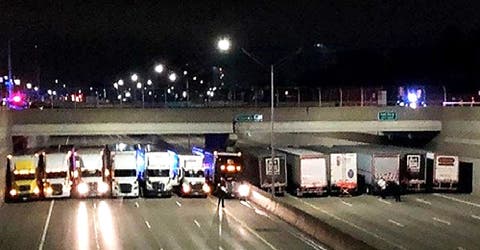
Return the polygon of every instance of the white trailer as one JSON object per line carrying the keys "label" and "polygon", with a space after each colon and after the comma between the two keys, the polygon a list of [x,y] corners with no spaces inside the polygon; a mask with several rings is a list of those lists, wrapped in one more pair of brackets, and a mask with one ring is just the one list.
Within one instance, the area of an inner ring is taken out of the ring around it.
{"label": "white trailer", "polygon": [[69,166],[69,158],[71,153],[70,151],[66,153],[50,153],[46,154],[45,159],[45,177],[44,190],[44,194],[46,198],[56,198],[69,197],[71,190],[71,184]]}
{"label": "white trailer", "polygon": [[436,191],[445,190],[454,191],[452,190],[457,190],[459,181],[459,160],[458,156],[446,155],[435,155],[435,161],[433,171],[433,178],[432,189]]}
{"label": "white trailer", "polygon": [[199,155],[178,155],[179,159],[179,166],[181,170],[181,176],[180,181],[181,185],[180,194],[182,196],[196,196],[207,197],[211,190],[210,186],[206,183],[205,174],[205,170],[203,166],[203,156]]}
{"label": "white trailer", "polygon": [[287,159],[287,171],[289,174],[289,181],[288,185],[293,193],[298,196],[302,196],[305,194],[309,194],[322,195],[327,192],[328,186],[327,172],[328,156],[318,152],[299,148],[280,148],[279,151],[286,153]]}
{"label": "white trailer", "polygon": [[357,183],[357,153],[330,153],[330,186],[331,192],[335,192],[341,194],[356,194],[358,186]]}
{"label": "white trailer", "polygon": [[145,180],[144,195],[147,196],[165,196],[170,197],[172,192],[173,186],[177,183],[178,175],[174,175],[173,169],[175,164],[175,154],[172,152],[145,152],[146,166],[146,170],[144,173],[144,182]]}
{"label": "white trailer", "polygon": [[113,158],[112,165],[113,172],[112,187],[112,195],[115,197],[139,197],[139,184],[137,179],[136,152],[134,151],[125,151],[123,152],[116,152],[112,154]]}

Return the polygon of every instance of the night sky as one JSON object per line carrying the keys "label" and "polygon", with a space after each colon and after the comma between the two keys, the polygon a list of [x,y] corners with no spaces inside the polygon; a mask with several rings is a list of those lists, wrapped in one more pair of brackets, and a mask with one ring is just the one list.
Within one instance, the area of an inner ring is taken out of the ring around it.
{"label": "night sky", "polygon": [[[109,3],[101,1],[12,1],[0,0],[0,74],[7,73],[7,39],[12,39],[13,70],[15,75],[34,83],[38,67],[42,84],[48,85],[56,79],[72,85],[83,86],[110,84],[116,79],[124,78],[133,71],[146,76],[151,73],[155,62],[163,62],[179,72],[185,69],[211,78],[212,65],[224,67],[229,82],[242,86],[269,84],[266,70],[238,51],[243,47],[266,64],[274,63],[285,57],[289,58],[276,68],[278,85],[288,86],[381,86],[406,83],[415,83],[450,86],[459,89],[480,89],[480,4],[475,1],[337,1],[172,1],[113,1]],[[215,47],[216,38],[227,34],[234,43],[236,49],[229,54],[219,54]],[[301,53],[290,56],[301,47]],[[314,47],[321,42],[322,48]]]}

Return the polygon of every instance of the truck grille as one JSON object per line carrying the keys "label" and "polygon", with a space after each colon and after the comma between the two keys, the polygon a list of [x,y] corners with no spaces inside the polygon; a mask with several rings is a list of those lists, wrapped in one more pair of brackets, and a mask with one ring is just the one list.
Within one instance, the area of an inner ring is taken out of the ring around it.
{"label": "truck grille", "polygon": [[202,183],[199,183],[192,185],[192,190],[199,191],[201,191],[203,187],[203,184]]}
{"label": "truck grille", "polygon": [[159,182],[154,182],[153,181],[152,186],[154,190],[163,191],[164,189],[164,184]]}
{"label": "truck grille", "polygon": [[122,193],[130,193],[132,189],[132,185],[130,184],[119,184],[121,194]]}
{"label": "truck grille", "polygon": [[88,183],[90,193],[91,192],[96,192],[97,190],[97,183],[95,182],[91,182],[93,183]]}
{"label": "truck grille", "polygon": [[19,191],[23,192],[31,190],[30,189],[30,185],[20,185],[19,187]]}
{"label": "truck grille", "polygon": [[63,185],[61,184],[52,184],[51,186],[53,191],[52,194],[57,195],[61,195],[63,192]]}

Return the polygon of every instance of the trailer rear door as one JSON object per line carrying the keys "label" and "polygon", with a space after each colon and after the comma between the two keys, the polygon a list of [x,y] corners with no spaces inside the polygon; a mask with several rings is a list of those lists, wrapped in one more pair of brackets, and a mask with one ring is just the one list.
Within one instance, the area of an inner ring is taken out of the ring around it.
{"label": "trailer rear door", "polygon": [[374,155],[373,161],[374,171],[374,175],[376,179],[383,177],[388,181],[398,181],[399,179],[399,155]]}
{"label": "trailer rear door", "polygon": [[327,185],[326,168],[326,162],[325,158],[301,158],[301,186],[306,187],[322,187]]}

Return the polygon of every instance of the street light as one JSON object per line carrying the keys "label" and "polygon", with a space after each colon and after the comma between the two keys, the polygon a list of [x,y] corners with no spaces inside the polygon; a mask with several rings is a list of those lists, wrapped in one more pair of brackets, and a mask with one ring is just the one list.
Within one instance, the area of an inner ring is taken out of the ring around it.
{"label": "street light", "polygon": [[[271,190],[273,197],[275,192],[274,181],[274,160],[275,156],[274,145],[274,66],[280,64],[285,61],[289,57],[287,56],[276,62],[277,63],[270,64],[270,86],[271,90],[270,121],[270,141],[271,155],[272,169],[271,167],[272,173],[272,187]],[[217,42],[217,46],[220,51],[225,53],[229,51],[231,47],[231,42],[229,38],[223,37]],[[247,51],[243,48],[239,49],[257,64],[264,68],[267,66],[263,63],[257,58],[252,54]],[[295,52],[295,55],[301,53],[301,48]],[[219,70],[222,71],[221,67]]]}
{"label": "street light", "polygon": [[138,75],[134,73],[134,74],[131,75],[131,79],[134,83],[135,82],[138,80]]}
{"label": "street light", "polygon": [[154,72],[161,73],[164,71],[164,66],[163,64],[160,64],[156,65],[154,69],[156,71]]}
{"label": "street light", "polygon": [[175,82],[177,78],[177,75],[174,73],[170,73],[169,75],[169,79],[171,82]]}

